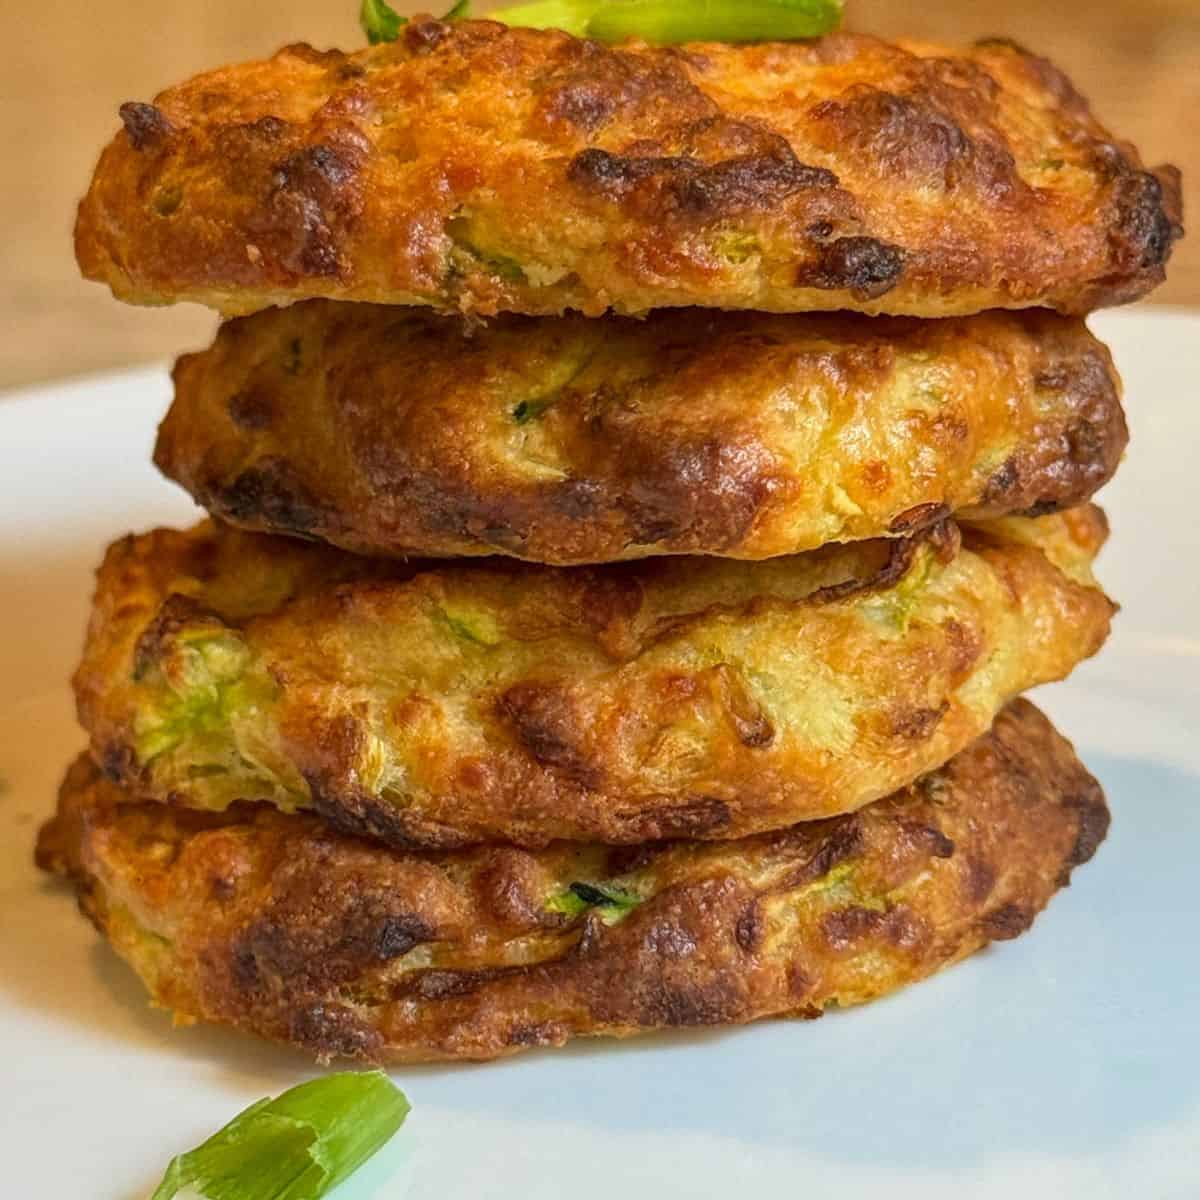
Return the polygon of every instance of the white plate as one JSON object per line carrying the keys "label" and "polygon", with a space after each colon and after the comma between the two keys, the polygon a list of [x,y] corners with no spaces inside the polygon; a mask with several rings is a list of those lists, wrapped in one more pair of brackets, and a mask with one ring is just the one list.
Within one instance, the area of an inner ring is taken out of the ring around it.
{"label": "white plate", "polygon": [[[1147,310],[1097,317],[1126,374],[1134,447],[1106,501],[1116,530],[1101,573],[1125,607],[1109,649],[1070,681],[1039,696],[1107,787],[1116,818],[1110,840],[1030,932],[889,1000],[813,1023],[772,1022],[737,1031],[536,1053],[501,1065],[399,1071],[415,1112],[387,1152],[342,1190],[338,1200],[486,1197],[538,1200],[673,1200],[680,1197],[879,1197],[895,1200],[1103,1200],[1193,1200],[1200,1195],[1200,894],[1195,865],[1200,856],[1200,624],[1196,524],[1200,516],[1200,316]],[[104,544],[123,531],[192,519],[192,505],[148,466],[154,426],[169,394],[165,373],[149,370],[66,384],[0,402],[0,772],[0,1194],[27,1200],[132,1200],[150,1188],[170,1154],[195,1144],[249,1102],[312,1073],[299,1057],[217,1029],[175,1030],[146,1004],[139,984],[77,916],[65,891],[39,878],[29,860],[36,823],[49,812],[60,772],[81,743],[64,683],[78,653],[93,567]]]}

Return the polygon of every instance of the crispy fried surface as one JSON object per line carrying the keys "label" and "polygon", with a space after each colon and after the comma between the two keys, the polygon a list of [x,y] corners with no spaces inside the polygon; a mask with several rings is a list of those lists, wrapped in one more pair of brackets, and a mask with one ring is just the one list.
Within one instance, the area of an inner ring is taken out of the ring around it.
{"label": "crispy fried surface", "polygon": [[1097,509],[968,530],[964,545],[949,522],[906,541],[858,543],[755,564],[708,559],[660,559],[603,568],[388,564],[294,541],[203,525],[187,533],[165,530],[115,543],[101,568],[93,618],[76,684],[80,719],[109,775],[138,795],[214,809],[244,798],[315,810],[342,829],[398,843],[448,846],[494,839],[537,847],[557,838],[632,843],[667,837],[729,838],[856,809],[940,765],[987,729],[1002,704],[1037,683],[1062,677],[1104,642],[1113,607],[1091,580],[1090,563],[1105,531]]}
{"label": "crispy fried surface", "polygon": [[196,300],[234,314],[313,296],[493,313],[635,312],[680,305],[784,311],[849,309],[930,317],[1040,304],[1073,313],[1138,297],[1159,282],[1181,219],[1177,171],[1145,172],[1134,148],[1111,137],[1057,68],[1007,42],[989,41],[963,51],[842,33],[809,43],[608,48],[552,31],[512,30],[491,22],[416,20],[396,43],[347,54],[293,45],[267,61],[222,68],[121,110],[125,127],[104,152],[77,221],[77,254],[84,273],[133,303]]}
{"label": "crispy fried surface", "polygon": [[381,1060],[484,1059],[586,1035],[623,1035],[667,1027],[740,1023],[770,1015],[818,1016],[825,1007],[866,1001],[929,974],[992,940],[1018,935],[1103,840],[1109,821],[1102,794],[1065,742],[1030,704],[1018,701],[999,717],[994,729],[935,774],[860,813],[735,842],[659,844],[627,850],[556,845],[536,853],[495,847],[439,854],[400,853],[336,834],[311,817],[242,805],[221,816],[132,803],[82,758],[64,783],[58,817],[41,833],[41,865],[75,876],[83,908],[145,981],[156,1003],[182,1017],[230,1024],[317,1054]]}
{"label": "crispy fried surface", "polygon": [[1115,470],[1128,437],[1110,356],[1079,322],[1037,310],[931,322],[908,319],[660,311],[645,321],[509,318],[479,329],[416,310],[315,301],[225,324],[210,350],[181,359],[175,370],[176,400],[160,431],[155,461],[214,514],[248,529],[303,533],[364,554],[460,556],[497,553],[558,564],[591,563],[669,553],[696,553],[755,559],[813,549],[823,544],[906,533],[956,510],[971,518],[1066,507],[1085,501]]}

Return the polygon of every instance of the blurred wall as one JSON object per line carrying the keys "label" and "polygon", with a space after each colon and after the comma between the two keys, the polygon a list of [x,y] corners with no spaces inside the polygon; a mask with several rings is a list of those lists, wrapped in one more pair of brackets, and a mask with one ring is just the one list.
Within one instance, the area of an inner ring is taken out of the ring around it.
{"label": "blurred wall", "polygon": [[[56,0],[51,4],[6,0],[0,6],[0,41],[8,61],[0,83],[0,141],[7,166],[0,204],[0,387],[163,356],[204,342],[214,320],[191,305],[164,310],[137,310],[113,303],[102,288],[78,280],[69,244],[74,205],[97,154],[116,127],[116,107],[126,99],[149,99],[159,88],[197,71],[238,59],[264,55],[288,41],[307,40],[319,46],[360,44],[355,0],[286,0],[278,4],[237,0]],[[907,33],[954,41],[1003,32],[1056,59],[1088,94],[1105,122],[1140,145],[1148,161],[1174,160],[1192,180],[1200,179],[1200,0],[848,0],[848,25],[881,34]],[[1155,301],[1200,304],[1200,233],[1175,251],[1169,284],[1154,295]],[[428,6],[398,5],[409,13]]]}

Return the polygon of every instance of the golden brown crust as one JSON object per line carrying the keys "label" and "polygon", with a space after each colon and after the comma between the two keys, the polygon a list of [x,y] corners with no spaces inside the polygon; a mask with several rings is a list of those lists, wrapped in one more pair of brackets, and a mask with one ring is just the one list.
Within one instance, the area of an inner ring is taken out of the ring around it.
{"label": "golden brown crust", "polygon": [[292,45],[269,60],[220,69],[121,110],[125,127],[105,150],[79,214],[75,246],[84,273],[133,303],[196,300],[235,314],[313,296],[493,313],[628,312],[687,305],[779,311],[838,310],[945,317],[999,307],[1047,306],[1074,313],[1137,298],[1161,281],[1172,241],[1182,233],[1178,172],[1146,172],[1134,148],[1111,137],[1058,69],[1008,42],[989,41],[963,51],[845,33],[806,43],[609,48],[552,31],[509,29],[493,22],[419,19],[395,43],[349,54]]}
{"label": "golden brown crust", "polygon": [[314,301],[226,323],[210,350],[181,358],[175,370],[176,399],[160,431],[155,462],[214,514],[243,528],[316,537],[363,554],[459,556],[501,553],[533,561],[573,564],[686,553],[757,559],[813,549],[825,543],[907,534],[954,511],[975,519],[1017,512],[1046,512],[1081,503],[1112,476],[1128,439],[1110,355],[1078,321],[1035,310],[932,322],[912,319],[661,311],[646,319],[502,318],[482,329],[417,310]]}
{"label": "golden brown crust", "polygon": [[714,559],[663,558],[600,568],[558,569],[517,564],[423,566],[364,559],[332,549],[205,525],[186,533],[165,530],[115,543],[101,568],[91,629],[74,686],[95,757],[114,779],[141,796],[214,809],[246,797],[317,811],[335,825],[399,844],[450,845],[498,840],[539,847],[556,838],[632,843],[667,837],[729,838],[856,809],[938,766],[986,730],[1007,700],[1039,683],[1062,677],[1104,643],[1113,609],[1089,573],[1105,529],[1096,510],[1084,509],[965,534],[947,522],[906,540],[861,542],[753,564]]}
{"label": "golden brown crust", "polygon": [[[333,833],[317,819],[244,805],[219,816],[132,803],[81,759],[64,783],[58,817],[41,833],[39,862],[75,878],[84,909],[145,981],[155,1001],[183,1020],[216,1021],[299,1047],[324,1059],[341,1056],[379,1061],[486,1059],[587,1035],[625,1035],[668,1027],[733,1024],[776,1015],[817,1016],[827,1005],[862,1002],[924,977],[995,939],[1017,936],[1100,843],[1109,823],[1102,793],[1063,740],[1031,705],[1019,701],[998,718],[994,729],[933,776],[857,814],[731,843],[658,844],[629,851],[557,845],[536,853],[495,847],[437,855],[395,852]],[[573,882],[595,890],[620,904],[562,904]]]}

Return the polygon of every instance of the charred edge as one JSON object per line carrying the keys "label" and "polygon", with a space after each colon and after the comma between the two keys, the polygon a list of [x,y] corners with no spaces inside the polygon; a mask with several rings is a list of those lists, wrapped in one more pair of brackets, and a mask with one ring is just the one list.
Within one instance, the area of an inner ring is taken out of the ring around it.
{"label": "charred edge", "polygon": [[957,529],[950,520],[937,525],[931,526],[914,537],[896,540],[889,544],[887,562],[875,574],[866,578],[851,579],[819,589],[808,597],[808,603],[828,603],[842,600],[858,594],[887,590],[899,582],[912,566],[918,550],[925,541],[935,542],[943,529]]}
{"label": "charred edge", "polygon": [[312,195],[314,199],[326,200],[354,178],[354,164],[330,145],[318,144],[294,152],[275,168],[272,181],[276,188]]}
{"label": "charred edge", "polygon": [[943,502],[928,502],[911,507],[893,518],[888,528],[889,534],[897,536],[911,536],[945,520],[951,515],[951,508]]}
{"label": "charred edge", "polygon": [[241,429],[254,432],[262,431],[270,428],[274,419],[274,401],[270,392],[264,389],[253,387],[234,393],[227,402],[227,410],[230,420]]}
{"label": "charred edge", "polygon": [[643,931],[641,941],[642,946],[653,954],[660,963],[670,960],[684,959],[689,957],[697,950],[697,940],[691,931],[678,919],[669,916],[665,916],[654,920]]}
{"label": "charred edge", "polygon": [[[1128,429],[1111,363],[1103,353],[1093,351],[1078,358],[1056,363],[1039,372],[1034,381],[1036,389],[1059,393],[1072,416],[1062,434],[1066,450],[1065,468],[1054,472],[1055,496],[1035,498],[1035,507],[1047,508],[1051,499],[1063,508],[1086,500],[1115,473],[1129,440]],[[1048,486],[1038,479],[1037,484]]]}
{"label": "charred edge", "polygon": [[852,906],[825,913],[820,920],[821,933],[829,947],[836,952],[847,951],[863,940],[876,937],[884,928],[888,916],[885,912],[859,906]]}
{"label": "charred edge", "polygon": [[776,734],[775,728],[763,707],[750,691],[740,672],[729,664],[721,664],[715,669],[724,707],[740,743],[750,749],[766,748],[774,742]]}
{"label": "charred edge", "polygon": [[351,982],[365,969],[385,964],[406,954],[417,945],[436,940],[437,930],[416,912],[387,913],[378,911],[381,901],[359,896],[340,896],[323,911],[315,928],[297,922],[284,903],[274,915],[268,913],[245,929],[232,948],[233,975],[239,987],[249,996],[263,996],[278,988],[312,994]]}
{"label": "charred edge", "polygon": [[175,636],[186,626],[204,619],[216,619],[193,598],[172,592],[167,596],[152,619],[139,636],[135,644],[133,656],[133,677],[136,682],[142,680],[162,656],[166,643]]}
{"label": "charred edge", "polygon": [[1068,883],[1073,869],[1089,861],[1106,838],[1111,822],[1111,817],[1100,786],[1092,780],[1090,786],[1081,793],[1067,797],[1063,802],[1063,807],[1076,812],[1078,821],[1076,838],[1063,866],[1058,881],[1062,887]]}
{"label": "charred edge", "polygon": [[468,970],[431,968],[415,971],[400,980],[391,994],[396,998],[412,997],[433,1001],[453,999],[473,994],[493,981],[529,969],[519,966]]}
{"label": "charred edge", "polygon": [[373,939],[373,952],[376,961],[385,962],[403,956],[416,946],[434,939],[437,931],[417,914],[402,914],[383,918],[375,931]]}
{"label": "charred edge", "polygon": [[743,1018],[744,1002],[736,986],[722,978],[717,977],[691,986],[673,986],[659,980],[649,984],[638,998],[636,1017],[639,1026],[646,1028],[672,1028],[704,1026],[733,1023]]}
{"label": "charred edge", "polygon": [[670,185],[670,190],[680,210],[689,215],[700,217],[769,207],[780,203],[799,190],[836,188],[838,181],[833,172],[801,163],[791,152],[786,158],[767,155],[740,157],[688,172]]}
{"label": "charred edge", "polygon": [[644,869],[658,857],[669,849],[668,844],[661,842],[644,842],[639,844],[611,846],[607,852],[605,874],[610,877],[628,874]]}
{"label": "charred edge", "polygon": [[[982,497],[983,503],[989,505],[1002,506],[1008,503],[1009,499],[1020,492],[1021,478],[1019,463],[1014,456],[1010,456],[995,470],[986,483]],[[1040,505],[1054,503],[1048,499],[1040,500],[1029,506],[1031,510]],[[1038,515],[1030,511],[1029,515]]]}
{"label": "charred edge", "polygon": [[740,743],[749,749],[759,749],[769,747],[775,740],[775,729],[765,713],[760,712],[751,716],[742,715],[730,709],[730,716]]}
{"label": "charred edge", "polygon": [[983,859],[972,856],[965,860],[964,890],[968,901],[973,904],[981,904],[990,895],[996,884],[996,872],[992,865]]}
{"label": "charred edge", "polygon": [[[683,548],[707,547],[724,549],[742,544],[771,498],[775,464],[764,461],[761,454],[742,452],[750,447],[724,444],[712,439],[669,446],[639,442],[624,445],[617,504],[629,522],[629,535],[637,542],[649,544],[665,543]],[[605,433],[603,425],[597,427],[597,434]]]}
{"label": "charred edge", "polygon": [[714,797],[699,797],[685,804],[652,808],[639,813],[628,821],[628,834],[639,838],[646,836],[653,840],[695,837],[708,837],[727,828],[731,820],[730,808],[726,802]]}
{"label": "charred edge", "polygon": [[552,1021],[520,1023],[511,1027],[503,1038],[506,1045],[516,1047],[536,1047],[561,1046],[567,1039],[567,1031],[561,1024]]}
{"label": "charred edge", "polygon": [[960,552],[962,544],[962,534],[958,525],[953,520],[946,520],[929,528],[926,537],[939,563],[945,565],[952,561]]}
{"label": "charred edge", "polygon": [[381,1034],[364,1022],[350,1007],[339,1004],[319,1002],[301,1006],[292,1015],[289,1028],[289,1040],[315,1054],[322,1060],[338,1057],[371,1061],[379,1060],[383,1046]]}
{"label": "charred edge", "polygon": [[506,929],[521,933],[533,930],[556,930],[571,922],[567,914],[549,911],[545,906],[542,891],[542,876],[536,859],[524,851],[510,847],[498,846],[489,850],[476,876],[473,887],[482,911],[491,916]]}
{"label": "charred edge", "polygon": [[510,686],[497,700],[497,712],[522,747],[541,765],[553,768],[587,788],[600,787],[602,773],[596,765],[588,760],[580,745],[582,729],[573,711],[568,691],[562,684],[531,681]]}
{"label": "charred edge", "polygon": [[262,522],[272,529],[291,533],[310,534],[325,526],[325,513],[293,467],[285,460],[272,457],[260,460],[258,464],[245,470],[229,484],[215,484],[203,489],[205,502],[220,515],[236,523]]}
{"label": "charred edge", "polygon": [[587,959],[600,952],[604,943],[605,927],[599,912],[594,908],[587,909],[578,924],[578,938],[574,946],[570,948],[563,957],[569,961],[579,961]]}
{"label": "charred edge", "polygon": [[162,111],[153,105],[139,102],[126,102],[119,107],[119,114],[132,147],[139,152],[148,152],[162,148],[175,132],[175,128]]}
{"label": "charred edge", "polygon": [[587,133],[593,133],[608,122],[620,104],[620,99],[595,80],[586,79],[571,82],[556,88],[546,95],[546,112],[552,119],[564,121]]}
{"label": "charred edge", "polygon": [[129,784],[135,779],[137,772],[137,760],[132,746],[124,743],[109,743],[99,756],[98,764],[106,779],[116,784]]}
{"label": "charred edge", "polygon": [[620,199],[640,183],[655,176],[687,170],[689,166],[695,166],[695,161],[680,157],[631,157],[618,155],[598,148],[590,148],[577,154],[568,167],[568,180],[576,186],[612,199]]}
{"label": "charred edge", "polygon": [[923,740],[932,734],[950,708],[949,700],[943,700],[938,707],[902,708],[893,714],[891,725],[891,735],[907,740],[914,741]]}
{"label": "charred edge", "polygon": [[1061,424],[1044,432],[1044,447],[1009,457],[989,478],[981,499],[991,509],[1035,517],[1083,503],[1113,477],[1128,443],[1128,429],[1109,362],[1097,352],[1055,363],[1038,372],[1033,381],[1038,390],[1058,393],[1068,414]]}
{"label": "charred edge", "polygon": [[1112,235],[1114,253],[1121,264],[1135,271],[1154,271],[1164,266],[1170,257],[1173,243],[1183,233],[1165,209],[1163,188],[1159,179],[1149,172],[1139,171],[1123,176],[1118,184],[1117,225]]}
{"label": "charred edge", "polygon": [[335,231],[336,213],[349,202],[358,164],[347,154],[327,145],[319,144],[295,152],[275,167],[272,178],[273,189],[268,199],[268,205],[280,227],[295,240],[286,257],[288,267],[303,275],[315,277],[338,277],[343,268]]}
{"label": "charred edge", "polygon": [[1020,510],[1018,516],[1027,517],[1042,517],[1049,516],[1054,512],[1061,512],[1074,504],[1073,500],[1063,500],[1051,499],[1049,497],[1043,500],[1036,500],[1027,508]]}
{"label": "charred edge", "polygon": [[[596,481],[585,479],[567,479],[558,484],[552,489],[549,500],[555,511],[574,521],[594,519],[602,508],[604,501],[603,489]],[[518,532],[510,526],[505,532],[513,533]],[[525,536],[525,531],[521,530],[519,536]]]}
{"label": "charred edge", "polygon": [[451,832],[440,826],[398,814],[395,809],[361,794],[347,799],[313,773],[305,772],[303,776],[308,786],[312,810],[334,830],[354,836],[382,842],[397,849],[424,849],[443,850],[456,849],[469,844],[472,840],[467,836]]}
{"label": "charred edge", "polygon": [[980,921],[980,931],[991,940],[1010,940],[1019,936],[1031,927],[1035,914],[1014,903],[1007,903],[984,915]]}
{"label": "charred edge", "polygon": [[953,857],[956,849],[956,843],[937,826],[920,823],[905,824],[905,832],[911,837],[924,843],[932,857],[946,859]]}
{"label": "charred edge", "polygon": [[429,53],[439,46],[451,32],[451,26],[442,20],[413,20],[405,26],[403,35],[405,44],[414,54]]}
{"label": "charred edge", "polygon": [[835,188],[839,182],[833,172],[801,163],[786,145],[769,154],[747,155],[708,165],[692,157],[674,156],[645,157],[625,156],[592,147],[575,156],[568,168],[568,179],[575,186],[614,201],[622,199],[648,180],[660,180],[675,209],[689,216],[704,217],[770,207],[801,190]]}
{"label": "charred edge", "polygon": [[904,266],[904,252],[900,247],[870,237],[856,236],[840,238],[819,248],[816,260],[802,267],[796,277],[797,286],[833,290],[847,290],[855,300],[863,301],[879,297],[893,289],[902,277]]}
{"label": "charred edge", "polygon": [[761,944],[765,931],[765,923],[757,899],[749,902],[736,921],[734,929],[734,938],[740,949],[747,953],[752,953]]}
{"label": "charred edge", "polygon": [[863,828],[857,816],[851,815],[839,819],[816,851],[803,865],[790,875],[774,890],[789,891],[802,887],[825,877],[839,865],[860,853],[864,844]]}

